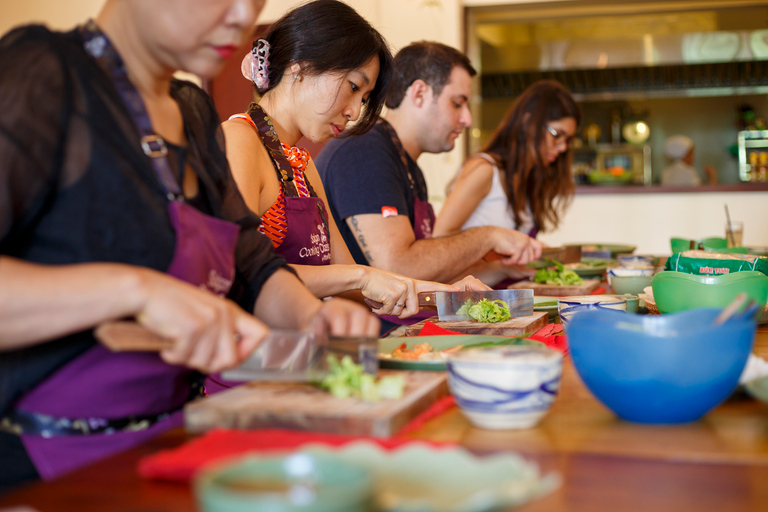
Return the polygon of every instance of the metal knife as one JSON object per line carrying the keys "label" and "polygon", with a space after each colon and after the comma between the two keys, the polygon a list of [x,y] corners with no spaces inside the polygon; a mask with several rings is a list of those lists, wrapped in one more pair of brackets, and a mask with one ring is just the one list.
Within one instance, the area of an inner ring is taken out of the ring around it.
{"label": "metal knife", "polygon": [[[222,379],[234,381],[251,381],[255,380],[311,382],[321,380],[328,372],[327,356],[332,353],[339,359],[348,354],[357,363],[363,365],[365,372],[375,374],[378,370],[378,342],[376,338],[328,337],[300,331],[272,330],[251,355],[236,368],[222,372]],[[104,345],[112,351],[159,351],[173,346],[173,341],[152,332],[134,321],[105,322],[94,330],[94,335]]]}
{"label": "metal knife", "polygon": [[448,292],[422,292],[418,294],[420,307],[431,306],[436,307],[439,320],[444,321],[457,321],[474,320],[467,314],[458,312],[465,305],[468,300],[476,303],[486,299],[490,301],[501,300],[508,304],[512,317],[533,316],[533,300],[534,294],[533,289],[508,289],[506,290],[474,291]]}

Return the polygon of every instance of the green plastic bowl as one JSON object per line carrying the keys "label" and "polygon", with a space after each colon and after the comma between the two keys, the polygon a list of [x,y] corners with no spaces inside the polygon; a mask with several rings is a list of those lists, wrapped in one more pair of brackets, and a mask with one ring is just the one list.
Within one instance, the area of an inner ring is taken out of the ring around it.
{"label": "green plastic bowl", "polygon": [[194,487],[201,510],[205,512],[364,512],[370,509],[373,502],[373,483],[369,472],[362,468],[329,455],[295,453],[281,456],[247,456],[230,461],[204,471],[195,478]]}
{"label": "green plastic bowl", "polygon": [[715,252],[720,252],[721,249],[727,249],[727,241],[725,238],[717,237],[708,237],[710,238],[698,239],[676,238],[670,238],[671,249],[673,254],[692,249],[699,249],[700,244],[704,250]]}
{"label": "green plastic bowl", "polygon": [[653,296],[657,307],[662,314],[700,308],[723,308],[730,304],[739,293],[746,293],[748,297],[755,300],[759,305],[760,310],[764,309],[768,298],[768,276],[758,271],[741,271],[718,276],[697,275],[673,271],[663,271],[656,274],[652,281]]}

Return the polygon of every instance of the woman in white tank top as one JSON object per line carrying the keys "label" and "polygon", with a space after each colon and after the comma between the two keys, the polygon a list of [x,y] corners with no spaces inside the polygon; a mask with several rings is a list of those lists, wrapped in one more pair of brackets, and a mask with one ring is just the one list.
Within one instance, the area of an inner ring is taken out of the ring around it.
{"label": "woman in white tank top", "polygon": [[567,89],[556,81],[540,81],[533,84],[519,96],[483,151],[470,157],[449,186],[448,197],[438,216],[433,232],[434,236],[445,236],[472,227],[492,225],[515,229],[534,237],[538,231],[556,228],[561,214],[575,191],[570,168],[571,156],[571,144],[581,118],[580,109]]}

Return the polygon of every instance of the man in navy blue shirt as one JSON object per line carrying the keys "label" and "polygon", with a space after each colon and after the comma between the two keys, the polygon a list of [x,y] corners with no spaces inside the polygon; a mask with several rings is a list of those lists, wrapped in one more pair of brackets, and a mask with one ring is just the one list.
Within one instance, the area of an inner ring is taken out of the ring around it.
{"label": "man in navy blue shirt", "polygon": [[[418,42],[403,48],[395,58],[396,75],[387,92],[387,115],[374,129],[361,136],[331,140],[315,161],[322,180],[332,214],[356,262],[395,272],[414,278],[444,282],[453,282],[467,275],[473,275],[491,286],[507,278],[521,277],[525,272],[518,268],[541,255],[541,243],[518,231],[489,226],[469,229],[454,235],[432,238],[431,233],[434,218],[427,200],[427,189],[423,174],[416,161],[422,153],[439,153],[453,150],[456,138],[472,123],[468,104],[472,78],[476,73],[466,56],[446,45],[432,42]],[[488,263],[482,258],[492,250],[506,258]]]}

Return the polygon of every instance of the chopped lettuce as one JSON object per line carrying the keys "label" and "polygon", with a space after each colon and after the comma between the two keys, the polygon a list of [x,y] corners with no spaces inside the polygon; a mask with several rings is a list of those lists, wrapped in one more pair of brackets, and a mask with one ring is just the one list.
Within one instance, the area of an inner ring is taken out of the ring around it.
{"label": "chopped lettuce", "polygon": [[554,264],[554,268],[551,266],[537,270],[534,277],[534,281],[537,283],[552,285],[570,286],[583,284],[583,279],[575,272],[569,269],[565,269],[561,263],[556,261],[550,260],[550,262]]}
{"label": "chopped lettuce", "polygon": [[403,396],[405,381],[403,375],[395,375],[382,377],[377,381],[374,376],[363,372],[363,366],[355,363],[349,356],[344,356],[340,361],[331,353],[327,358],[329,373],[320,383],[320,387],[329,390],[333,396],[340,398],[355,397],[371,403],[383,399],[397,399]]}
{"label": "chopped lettuce", "polygon": [[494,323],[508,320],[511,316],[510,310],[508,304],[501,300],[497,300],[491,301],[484,299],[476,303],[468,299],[465,303],[457,312],[458,315],[467,315],[478,322],[485,323]]}

